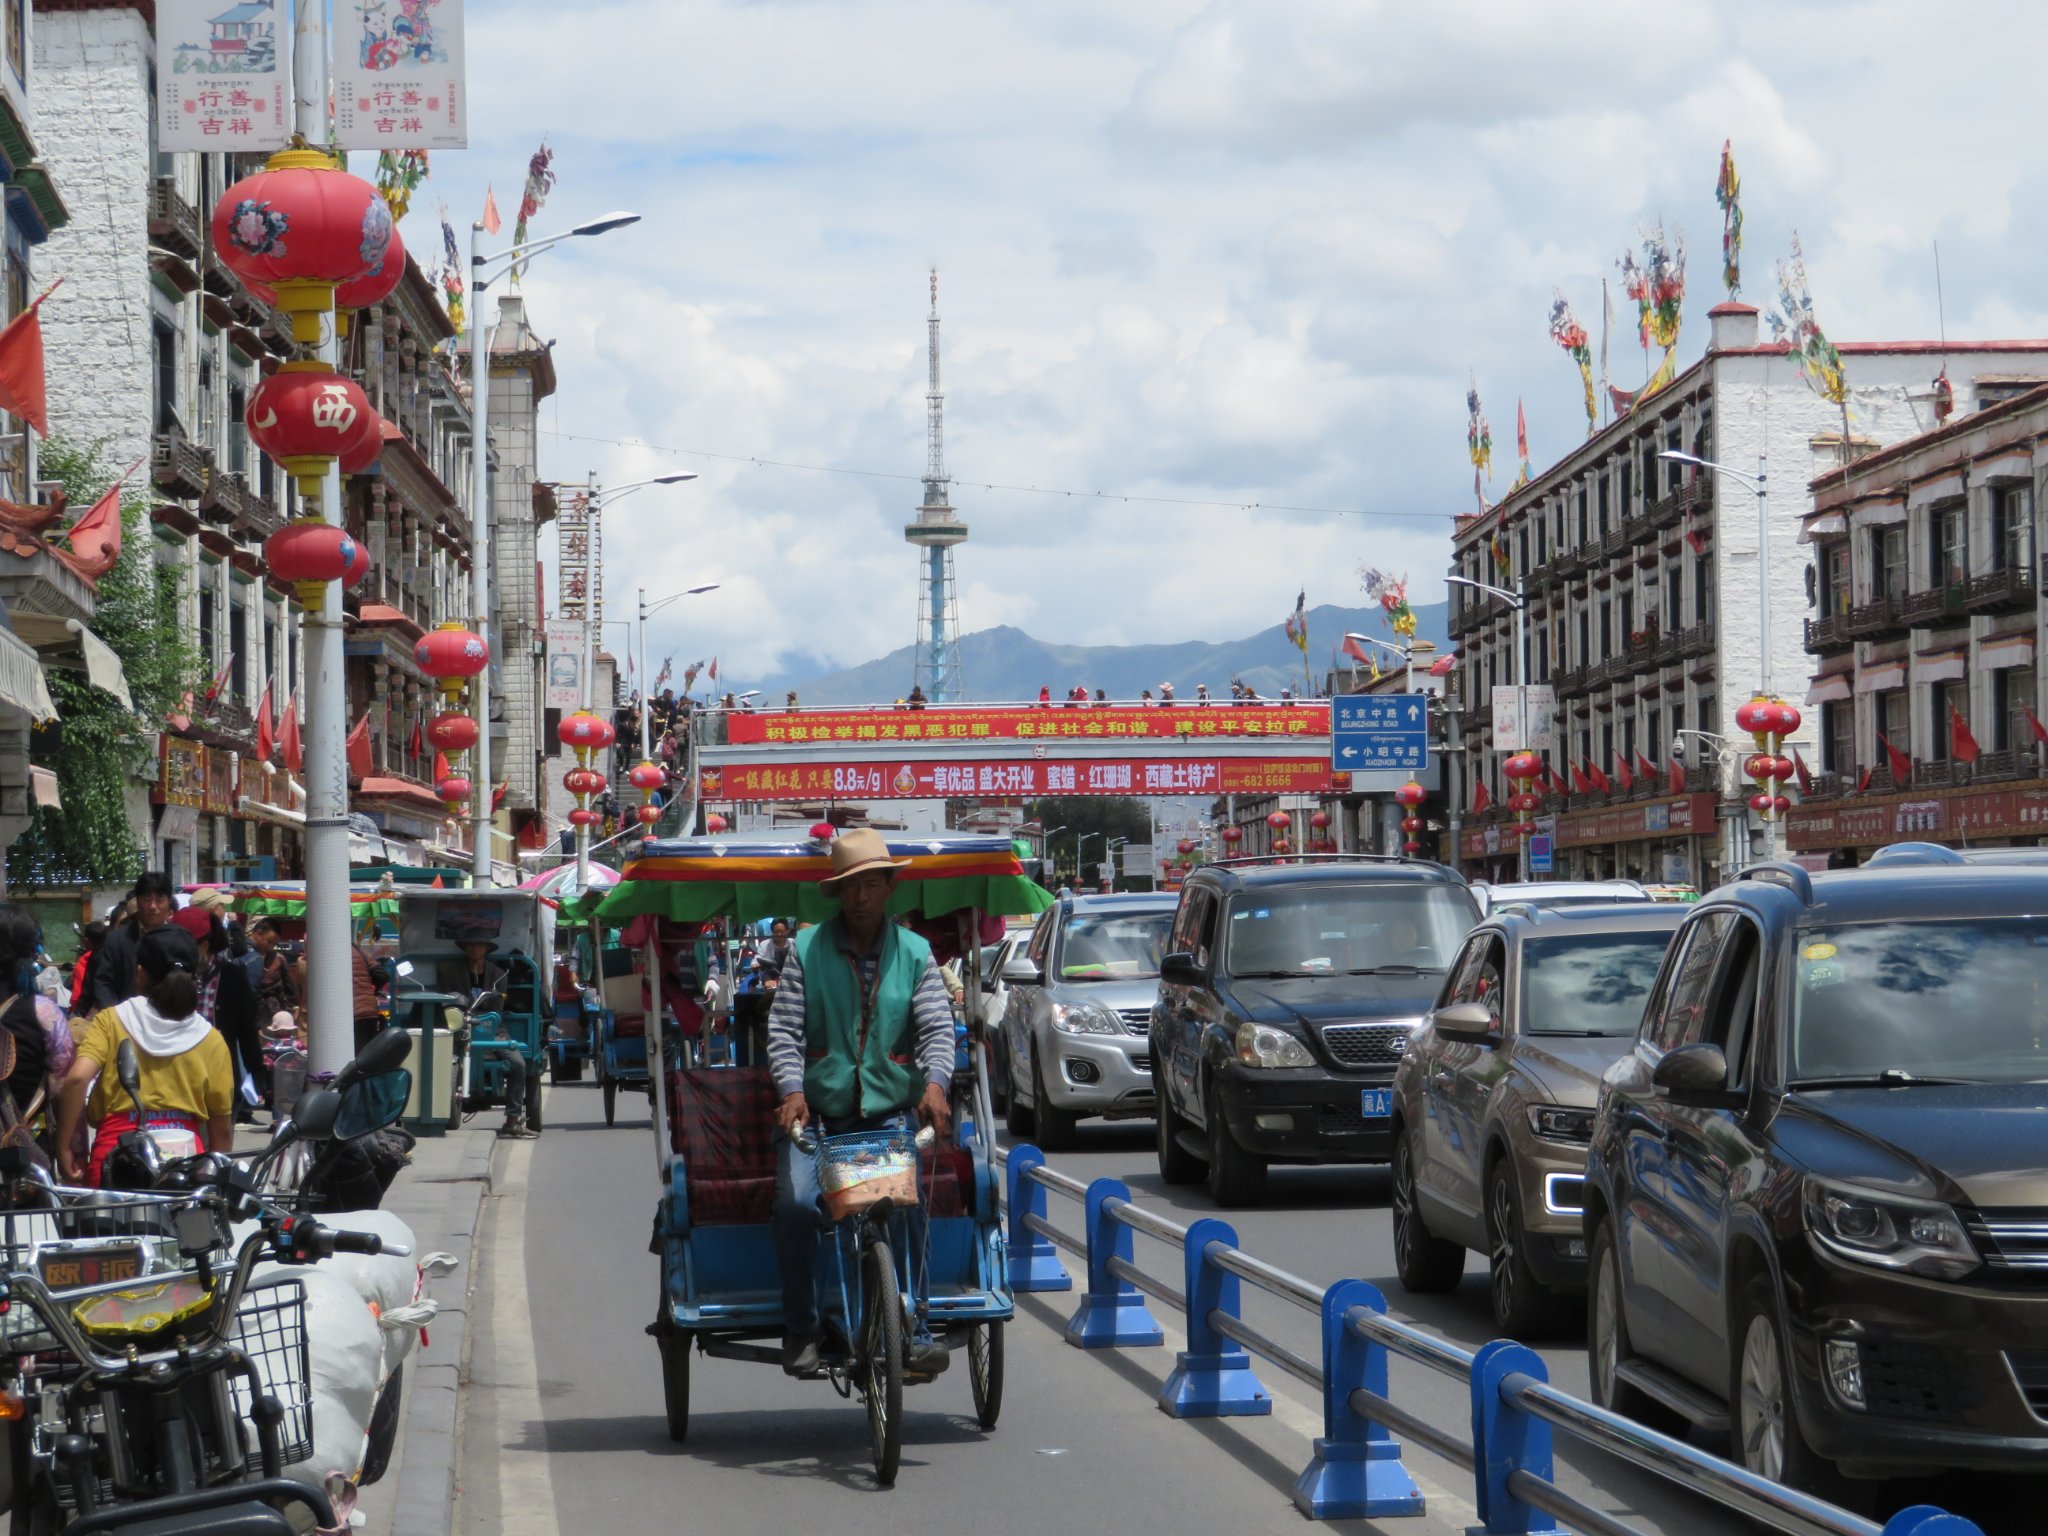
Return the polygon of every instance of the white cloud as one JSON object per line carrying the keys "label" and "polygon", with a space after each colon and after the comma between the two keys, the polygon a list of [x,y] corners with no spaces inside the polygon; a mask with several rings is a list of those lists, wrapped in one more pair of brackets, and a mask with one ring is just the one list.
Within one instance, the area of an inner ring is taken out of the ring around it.
{"label": "white cloud", "polygon": [[[1582,429],[1576,373],[1544,335],[1553,284],[1598,332],[1599,282],[1645,221],[1684,229],[1693,256],[1684,357],[1696,356],[1719,284],[1715,157],[1731,136],[1746,180],[1745,296],[1762,299],[1793,227],[1803,235],[1822,320],[1840,340],[1933,332],[1931,240],[1941,239],[1951,336],[2042,329],[2030,267],[2042,230],[2028,67],[2048,40],[2048,10],[2011,0],[1952,11],[1895,0],[1675,0],[1651,12],[1619,0],[1528,5],[1515,0],[961,0],[472,3],[473,152],[439,159],[420,208],[444,196],[464,223],[490,180],[509,215],[530,149],[548,132],[561,178],[539,230],[620,205],[644,211],[644,224],[543,258],[524,290],[539,334],[555,337],[561,391],[543,415],[546,473],[620,483],[681,464],[702,480],[622,501],[607,524],[612,609],[712,579],[722,590],[664,611],[649,650],[722,656],[722,676],[763,676],[793,655],[854,662],[909,641],[915,623],[917,559],[901,539],[924,460],[924,267],[941,267],[949,462],[973,537],[957,554],[967,628],[1012,622],[1052,641],[1217,639],[1277,621],[1304,582],[1311,602],[1355,600],[1358,562],[1412,571],[1418,599],[1439,594],[1444,524],[1044,496],[974,488],[985,481],[1212,501],[1450,514],[1470,504],[1462,394],[1476,371],[1509,482],[1516,397],[1526,400],[1537,461],[1568,448]],[[579,441],[621,440],[902,475],[864,479]],[[1613,341],[1617,380],[1640,361],[1626,332]],[[440,244],[416,213],[407,237],[421,250]]]}

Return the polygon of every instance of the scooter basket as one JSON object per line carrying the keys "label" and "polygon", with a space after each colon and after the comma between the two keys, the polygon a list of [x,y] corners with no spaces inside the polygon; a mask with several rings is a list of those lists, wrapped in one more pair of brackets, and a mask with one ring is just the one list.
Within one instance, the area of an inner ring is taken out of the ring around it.
{"label": "scooter basket", "polygon": [[[247,1290],[234,1320],[232,1338],[252,1363],[265,1392],[276,1399],[285,1412],[280,1427],[283,1464],[292,1466],[313,1456],[309,1351],[304,1285],[296,1278],[278,1277],[255,1281]],[[245,1377],[234,1374],[229,1382],[236,1412],[248,1424],[252,1454],[257,1440],[249,1385]]]}
{"label": "scooter basket", "polygon": [[917,1149],[914,1136],[910,1132],[892,1130],[854,1133],[825,1138],[820,1153],[819,1182],[827,1213],[835,1221],[887,1199],[904,1206],[916,1204]]}

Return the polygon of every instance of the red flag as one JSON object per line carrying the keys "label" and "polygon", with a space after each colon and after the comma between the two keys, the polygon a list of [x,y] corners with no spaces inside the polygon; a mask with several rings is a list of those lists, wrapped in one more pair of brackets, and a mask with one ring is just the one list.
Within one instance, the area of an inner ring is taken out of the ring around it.
{"label": "red flag", "polygon": [[47,437],[47,401],[43,339],[40,326],[39,307],[47,292],[0,330],[0,408],[24,419],[41,436]]}
{"label": "red flag", "polygon": [[1348,633],[1344,639],[1341,649],[1344,654],[1362,665],[1371,666],[1374,662],[1359,640]]}
{"label": "red flag", "polygon": [[276,747],[271,696],[271,679],[266,679],[257,717],[256,730],[256,753],[258,760],[267,763],[275,754]]}
{"label": "red flag", "polygon": [[1686,767],[1678,751],[1675,748],[1668,764],[1668,779],[1669,791],[1673,796],[1686,793]]}
{"label": "red flag", "polygon": [[446,889],[444,879],[441,875],[437,874],[430,883],[429,889]]}
{"label": "red flag", "polygon": [[371,775],[373,768],[373,757],[367,713],[348,734],[346,741],[346,755],[348,771],[352,777],[359,780]]}
{"label": "red flag", "polygon": [[452,771],[445,752],[437,751],[434,758],[432,779],[437,785],[452,776]]}
{"label": "red flag", "polygon": [[1980,748],[1961,713],[1951,705],[1950,714],[1951,757],[1956,761],[1966,765],[1975,765],[1980,755]]}
{"label": "red flag", "polygon": [[416,759],[422,755],[424,745],[421,721],[419,717],[415,716],[407,749],[409,758]]}
{"label": "red flag", "polygon": [[1546,779],[1552,793],[1561,797],[1570,794],[1569,786],[1554,765],[1546,763],[1545,768]]}
{"label": "red flag", "polygon": [[1648,757],[1646,752],[1639,751],[1637,755],[1638,777],[1647,786],[1653,784],[1657,777],[1657,771],[1655,765]]}
{"label": "red flag", "polygon": [[1591,782],[1577,765],[1569,765],[1572,793],[1584,795],[1592,793]]}
{"label": "red flag", "polygon": [[718,678],[718,660],[715,655],[710,662],[708,670],[708,680],[715,683]]}
{"label": "red flag", "polygon": [[303,756],[295,689],[285,704],[281,732],[281,748],[284,765],[290,774],[297,775],[303,773]]}
{"label": "red flag", "polygon": [[487,183],[486,197],[480,223],[485,231],[492,235],[498,234],[502,227],[501,215],[495,200],[493,188]]}
{"label": "red flag", "polygon": [[1892,744],[1883,732],[1879,732],[1878,739],[1886,754],[1895,787],[1903,788],[1909,783],[1911,774],[1911,760],[1909,755]]}
{"label": "red flag", "polygon": [[1860,794],[1868,791],[1874,769],[1866,767],[1861,770],[1855,790]]}
{"label": "red flag", "polygon": [[98,501],[61,536],[69,542],[72,555],[82,573],[94,580],[110,571],[118,561],[122,550],[123,528],[120,494],[128,474],[137,466],[131,466],[128,472],[107,489]]}
{"label": "red flag", "polygon": [[1492,802],[1486,785],[1483,780],[1475,779],[1471,808],[1471,813],[1476,816],[1488,810]]}
{"label": "red flag", "polygon": [[1797,783],[1802,797],[1811,794],[1811,778],[1809,770],[1798,748],[1793,748],[1791,755]]}
{"label": "red flag", "polygon": [[212,679],[206,694],[206,701],[210,703],[215,702],[225,686],[233,666],[233,660],[231,656],[228,661]]}
{"label": "red flag", "polygon": [[491,810],[495,812],[501,809],[509,793],[509,781],[502,781],[492,790],[491,805]]}
{"label": "red flag", "polygon": [[1617,760],[1616,779],[1622,792],[1632,792],[1634,785],[1634,775],[1631,767],[1628,752],[1623,752]]}
{"label": "red flag", "polygon": [[2044,726],[2031,707],[2028,707],[2025,712],[2035,740],[2039,744],[2048,744],[2048,728]]}
{"label": "red flag", "polygon": [[1597,791],[1604,794],[1611,793],[1613,787],[1607,775],[1601,768],[1594,764],[1589,764],[1587,768],[1587,775],[1588,779]]}

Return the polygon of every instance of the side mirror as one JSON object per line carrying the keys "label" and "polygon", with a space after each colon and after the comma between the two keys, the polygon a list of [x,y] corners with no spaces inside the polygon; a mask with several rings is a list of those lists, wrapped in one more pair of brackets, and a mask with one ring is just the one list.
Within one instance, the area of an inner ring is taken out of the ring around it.
{"label": "side mirror", "polygon": [[342,1102],[342,1095],[332,1088],[316,1088],[302,1093],[294,1107],[292,1118],[292,1134],[295,1139],[322,1141],[328,1139],[333,1133]]}
{"label": "side mirror", "polygon": [[1019,954],[1006,959],[1001,971],[1002,980],[1008,985],[1035,985],[1043,983],[1042,968],[1026,956]]}
{"label": "side mirror", "polygon": [[344,1091],[364,1079],[387,1073],[402,1066],[409,1056],[412,1046],[411,1035],[403,1029],[386,1028],[373,1037],[339,1075],[336,1086]]}
{"label": "side mirror", "polygon": [[1166,955],[1162,960],[1160,973],[1162,984],[1180,986],[1197,987],[1203,984],[1201,968],[1192,954],[1181,952]]}
{"label": "side mirror", "polygon": [[1661,1057],[1651,1072],[1652,1084],[1669,1095],[1673,1102],[1694,1107],[1729,1107],[1740,1102],[1739,1097],[1727,1090],[1729,1070],[1725,1054],[1720,1046],[1703,1041],[1676,1047]]}
{"label": "side mirror", "polygon": [[504,1004],[503,994],[497,991],[487,991],[480,994],[469,1006],[467,1011],[470,1016],[488,1013],[497,1013],[502,1011]]}
{"label": "side mirror", "polygon": [[411,1092],[412,1075],[406,1068],[398,1068],[361,1078],[342,1094],[332,1130],[333,1139],[340,1141],[350,1141],[394,1124],[400,1119]]}
{"label": "side mirror", "polygon": [[409,978],[415,974],[415,968],[411,960],[400,960],[395,967],[395,974],[402,978]]}
{"label": "side mirror", "polygon": [[134,1104],[138,1115],[146,1113],[139,1094],[139,1058],[137,1050],[132,1040],[124,1038],[118,1050],[116,1068],[118,1079]]}
{"label": "side mirror", "polygon": [[1499,1045],[1502,1035],[1499,1020],[1487,1004],[1479,1002],[1467,1002],[1448,1005],[1435,1011],[1431,1017],[1431,1023],[1438,1037],[1452,1042],[1488,1046]]}

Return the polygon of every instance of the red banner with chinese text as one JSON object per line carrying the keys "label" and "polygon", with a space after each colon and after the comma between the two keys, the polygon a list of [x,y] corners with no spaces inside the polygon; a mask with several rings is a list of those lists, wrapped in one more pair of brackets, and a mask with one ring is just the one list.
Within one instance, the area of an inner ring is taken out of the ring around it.
{"label": "red banner with chinese text", "polygon": [[705,801],[860,800],[1088,795],[1262,795],[1330,792],[1333,778],[1327,763],[1308,758],[1227,758],[1177,757],[984,762],[884,761],[788,764],[767,762],[728,765],[702,770],[699,789]]}
{"label": "red banner with chinese text", "polygon": [[738,745],[874,741],[879,743],[993,740],[1064,740],[1199,737],[1321,737],[1330,734],[1328,703],[1221,703],[1148,707],[1105,705],[1033,707],[946,707],[921,710],[880,709],[778,713],[728,713],[724,718],[727,742]]}

